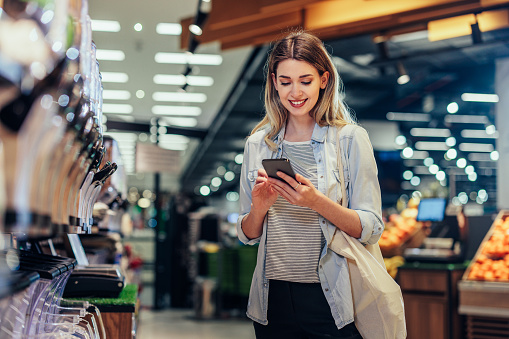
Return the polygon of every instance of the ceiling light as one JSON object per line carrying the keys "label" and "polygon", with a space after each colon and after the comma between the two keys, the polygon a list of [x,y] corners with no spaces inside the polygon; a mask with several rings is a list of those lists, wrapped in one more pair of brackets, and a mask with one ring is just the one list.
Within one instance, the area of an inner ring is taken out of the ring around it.
{"label": "ceiling light", "polygon": [[140,99],[144,98],[145,94],[146,93],[142,90],[137,90],[136,93],[136,97]]}
{"label": "ceiling light", "polygon": [[101,81],[104,83],[124,83],[128,82],[129,78],[127,74],[122,72],[101,72]]}
{"label": "ceiling light", "polygon": [[492,151],[490,154],[490,156],[491,160],[495,161],[499,160],[499,152],[495,150],[496,151]]}
{"label": "ceiling light", "polygon": [[97,60],[112,61],[121,61],[125,60],[125,54],[123,51],[119,50],[109,50],[97,49],[96,52],[96,56]]}
{"label": "ceiling light", "polygon": [[226,198],[228,201],[232,201],[232,202],[240,200],[239,199],[239,194],[237,192],[233,191],[226,193]]}
{"label": "ceiling light", "polygon": [[484,130],[477,130],[465,129],[461,131],[461,136],[464,138],[485,138],[494,139],[498,138],[498,133],[489,134]]}
{"label": "ceiling light", "polygon": [[474,167],[471,165],[469,165],[465,167],[465,173],[467,174],[474,173],[475,171]]}
{"label": "ceiling light", "polygon": [[460,96],[463,101],[476,102],[490,102],[495,103],[499,101],[499,98],[497,94],[490,94],[470,93],[464,93]]}
{"label": "ceiling light", "polygon": [[397,62],[396,67],[397,67],[397,71],[399,75],[397,82],[399,85],[403,85],[409,82],[410,81],[410,77],[407,72],[402,62]]}
{"label": "ceiling light", "polygon": [[174,134],[165,134],[159,136],[159,140],[160,142],[171,143],[186,143],[186,144],[190,142],[190,139],[187,137],[182,135]]}
{"label": "ceiling light", "polygon": [[205,185],[200,187],[200,194],[204,196],[208,196],[210,193],[211,192],[209,187]]}
{"label": "ceiling light", "polygon": [[404,171],[403,176],[404,179],[406,180],[410,180],[413,176],[413,172],[409,170],[405,170],[407,171]]}
{"label": "ceiling light", "polygon": [[449,137],[451,133],[449,129],[429,128],[413,128],[409,131],[412,136],[428,137]]}
{"label": "ceiling light", "polygon": [[406,113],[392,112],[388,112],[386,116],[388,120],[397,121],[416,121],[427,122],[431,120],[431,118],[430,114],[420,113]]}
{"label": "ceiling light", "polygon": [[447,138],[445,142],[447,146],[452,147],[456,145],[456,139],[454,137],[451,137]]}
{"label": "ceiling light", "polygon": [[411,158],[413,155],[413,149],[409,147],[407,147],[403,149],[402,153],[403,157],[407,158]]}
{"label": "ceiling light", "polygon": [[429,167],[430,166],[434,163],[434,162],[433,158],[429,157],[427,158],[425,158],[423,162],[425,166]]}
{"label": "ceiling light", "polygon": [[459,109],[459,105],[456,102],[452,102],[448,104],[447,108],[447,112],[451,114],[453,114],[457,113]]}
{"label": "ceiling light", "polygon": [[188,106],[172,106],[160,105],[156,105],[152,107],[152,113],[158,115],[169,115],[192,116],[198,116],[202,113],[202,109],[200,107]]}
{"label": "ceiling light", "polygon": [[243,163],[243,159],[244,157],[242,153],[240,153],[236,155],[235,158],[235,162],[240,165],[241,164]]}
{"label": "ceiling light", "polygon": [[158,23],[156,26],[156,31],[158,34],[165,35],[181,35],[182,31],[182,28],[180,24],[176,23]]}
{"label": "ceiling light", "polygon": [[468,143],[461,143],[460,145],[459,143],[459,148],[461,151],[468,152],[491,152],[495,149],[494,148],[492,144],[488,144]]}
{"label": "ceiling light", "polygon": [[483,201],[486,197],[487,199],[487,191],[484,189],[480,189],[477,194],[479,198],[483,199]]}
{"label": "ceiling light", "polygon": [[457,167],[460,168],[465,168],[465,167],[467,163],[466,159],[462,158],[459,158],[456,163]]}
{"label": "ceiling light", "polygon": [[493,125],[490,125],[486,126],[485,130],[487,134],[491,134],[490,135],[495,133],[496,131],[496,127]]}
{"label": "ceiling light", "polygon": [[395,43],[399,43],[418,40],[427,39],[428,37],[428,32],[427,30],[423,30],[421,31],[414,32],[408,33],[395,35],[390,37],[390,41]]}
{"label": "ceiling light", "polygon": [[444,171],[441,171],[437,172],[435,176],[438,181],[441,181],[445,179],[446,175]]}
{"label": "ceiling light", "polygon": [[468,180],[474,182],[472,181],[476,181],[478,176],[477,173],[473,172],[473,173],[468,174]]}
{"label": "ceiling light", "polygon": [[426,151],[421,151],[413,150],[413,155],[412,153],[411,159],[424,159],[428,157],[429,157],[429,153]]}
{"label": "ceiling light", "polygon": [[216,171],[218,171],[216,172],[220,175],[224,175],[226,172],[226,168],[223,166],[219,166]]}
{"label": "ceiling light", "polygon": [[202,35],[203,31],[202,31],[201,27],[195,24],[191,24],[190,26],[189,24],[189,31],[194,34],[200,36],[198,35]]}
{"label": "ceiling light", "polygon": [[406,142],[406,137],[402,135],[398,135],[395,139],[395,142],[396,144],[401,146],[405,144]]}
{"label": "ceiling light", "polygon": [[444,151],[448,150],[448,146],[443,142],[432,142],[424,141],[420,141],[415,143],[415,148],[419,150],[433,150]]}
{"label": "ceiling light", "polygon": [[143,28],[142,24],[140,23],[136,23],[134,26],[134,30],[138,32],[142,30]]}
{"label": "ceiling light", "polygon": [[485,124],[490,122],[486,116],[474,115],[448,115],[444,117],[444,121],[447,123],[470,123]]}
{"label": "ceiling light", "polygon": [[175,126],[186,127],[195,127],[197,124],[197,119],[193,118],[175,117],[168,117],[164,119],[164,120],[171,125]]}
{"label": "ceiling light", "polygon": [[206,95],[202,93],[197,93],[175,92],[155,92],[152,96],[153,100],[156,101],[182,102],[204,102],[208,99]]}
{"label": "ceiling light", "polygon": [[103,90],[103,96],[102,94],[103,99],[118,100],[126,100],[130,99],[131,96],[129,91],[123,90]]}
{"label": "ceiling light", "polygon": [[219,187],[222,183],[222,182],[221,178],[217,177],[213,177],[211,181],[211,185],[215,187]]}
{"label": "ceiling light", "polygon": [[91,20],[91,27],[92,31],[111,32],[119,32],[121,28],[120,24],[118,21],[106,20]]}
{"label": "ceiling light", "polygon": [[[137,138],[136,134],[135,133],[125,132],[109,132],[104,135],[110,136],[118,142],[123,144],[123,143],[127,142],[127,143],[131,142],[132,143],[136,142]],[[120,143],[119,148],[121,145]]]}
{"label": "ceiling light", "polygon": [[448,150],[445,155],[446,155],[449,160],[455,159],[457,156],[457,151],[454,149],[452,148]]}
{"label": "ceiling light", "polygon": [[231,171],[229,171],[224,174],[224,177],[227,182],[228,181],[232,181],[235,177],[235,173]]}
{"label": "ceiling light", "polygon": [[129,114],[133,112],[133,108],[131,105],[127,104],[115,104],[103,103],[102,110],[103,113],[110,113],[125,114]]}
{"label": "ceiling light", "polygon": [[166,143],[158,143],[158,146],[164,149],[171,150],[180,151],[184,151],[187,149],[188,145],[186,144]]}
{"label": "ceiling light", "polygon": [[469,153],[468,156],[468,160],[473,161],[491,161],[491,153]]}
{"label": "ceiling light", "polygon": [[214,82],[213,77],[203,76],[192,76],[176,75],[156,74],[153,78],[153,82],[156,84],[167,85],[171,85],[182,86],[186,84],[193,86],[212,86]]}
{"label": "ceiling light", "polygon": [[417,186],[419,185],[421,181],[419,177],[415,176],[411,178],[410,182],[412,186]]}
{"label": "ceiling light", "polygon": [[222,62],[222,56],[218,55],[208,54],[201,54],[179,53],[168,53],[158,52],[155,56],[155,61],[158,63],[183,64],[198,65],[220,65]]}
{"label": "ceiling light", "polygon": [[429,165],[429,172],[433,174],[436,174],[439,170],[439,169],[438,165],[434,164],[433,163],[430,167]]}

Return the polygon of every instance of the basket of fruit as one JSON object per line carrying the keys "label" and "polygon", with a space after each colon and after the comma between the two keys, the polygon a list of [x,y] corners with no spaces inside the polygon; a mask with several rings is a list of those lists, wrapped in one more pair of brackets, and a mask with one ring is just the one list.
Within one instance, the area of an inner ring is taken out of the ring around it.
{"label": "basket of fruit", "polygon": [[417,207],[405,208],[400,214],[393,214],[389,216],[388,221],[385,225],[385,229],[379,241],[379,245],[383,256],[387,258],[395,256],[401,256],[405,249],[420,247],[426,237],[426,235],[422,222],[416,221],[417,213]]}

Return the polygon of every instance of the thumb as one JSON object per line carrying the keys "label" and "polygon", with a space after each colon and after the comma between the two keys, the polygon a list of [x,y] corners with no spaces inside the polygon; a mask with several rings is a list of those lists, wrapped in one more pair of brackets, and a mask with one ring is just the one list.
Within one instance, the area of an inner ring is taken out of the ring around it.
{"label": "thumb", "polygon": [[296,173],[295,179],[299,182],[307,185],[311,182],[306,178],[300,174],[298,173]]}

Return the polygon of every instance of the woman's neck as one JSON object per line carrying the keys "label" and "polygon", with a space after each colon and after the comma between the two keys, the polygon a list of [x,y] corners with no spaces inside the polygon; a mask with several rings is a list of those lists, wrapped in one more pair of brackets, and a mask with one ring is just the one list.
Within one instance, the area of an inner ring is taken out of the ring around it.
{"label": "woman's neck", "polygon": [[315,124],[314,120],[310,117],[307,119],[297,119],[290,117],[287,122],[286,126],[284,139],[292,142],[307,141],[311,139]]}

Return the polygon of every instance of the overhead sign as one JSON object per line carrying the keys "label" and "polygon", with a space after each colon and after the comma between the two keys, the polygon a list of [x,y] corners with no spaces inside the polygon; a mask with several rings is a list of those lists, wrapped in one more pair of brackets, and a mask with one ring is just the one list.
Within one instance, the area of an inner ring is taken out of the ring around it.
{"label": "overhead sign", "polygon": [[137,173],[180,173],[180,162],[181,152],[174,150],[166,150],[154,144],[142,143],[137,143],[136,148],[136,160],[135,164]]}

